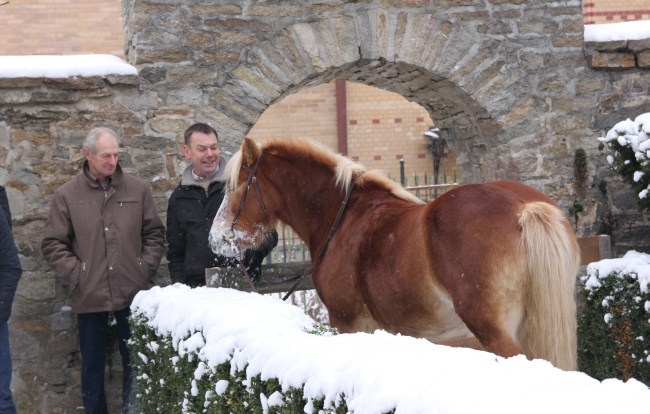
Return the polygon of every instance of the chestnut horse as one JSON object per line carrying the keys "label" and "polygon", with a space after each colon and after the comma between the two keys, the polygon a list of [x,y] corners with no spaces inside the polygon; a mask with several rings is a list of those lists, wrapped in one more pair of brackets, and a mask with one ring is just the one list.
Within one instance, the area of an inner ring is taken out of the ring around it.
{"label": "chestnut horse", "polygon": [[[229,181],[226,197],[214,221],[210,236],[211,248],[217,253],[233,257],[248,249],[259,245],[279,220],[290,226],[306,243],[311,253],[315,288],[328,310],[331,325],[343,333],[380,330],[425,338],[436,343],[461,344],[468,339],[479,342],[483,349],[504,357],[524,354],[529,358],[542,358],[567,371],[576,368],[576,309],[574,287],[579,261],[579,247],[566,217],[550,198],[529,186],[509,181],[465,185],[444,194],[431,203],[425,204],[377,171],[367,171],[360,165],[314,142],[306,140],[272,140],[260,146],[247,138],[227,166]],[[337,227],[327,244],[328,237],[336,221]]]}

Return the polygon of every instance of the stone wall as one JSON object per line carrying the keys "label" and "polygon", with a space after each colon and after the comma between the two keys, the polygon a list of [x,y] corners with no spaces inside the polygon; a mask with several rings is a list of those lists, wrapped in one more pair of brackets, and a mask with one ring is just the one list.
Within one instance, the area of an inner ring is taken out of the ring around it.
{"label": "stone wall", "polygon": [[[650,111],[650,71],[637,67],[619,70],[589,68],[582,42],[582,18],[580,1],[550,2],[539,0],[420,0],[199,2],[191,0],[125,0],[123,6],[128,45],[126,59],[138,69],[140,75],[58,79],[0,79],[0,182],[6,185],[14,218],[14,232],[25,271],[17,293],[10,328],[15,364],[15,395],[21,413],[73,413],[80,404],[79,365],[75,318],[70,314],[67,291],[40,255],[40,240],[53,190],[77,172],[82,159],[80,144],[89,128],[102,124],[116,128],[124,138],[120,158],[126,170],[151,182],[159,212],[164,215],[168,194],[176,184],[183,165],[178,140],[183,130],[194,121],[209,121],[218,128],[225,151],[233,151],[269,105],[299,90],[338,78],[388,90],[424,107],[435,122],[450,129],[449,143],[459,166],[462,183],[511,178],[523,181],[549,194],[569,215],[573,207],[581,205],[575,225],[578,235],[611,234],[613,255],[619,256],[630,248],[650,252],[650,227],[647,214],[638,212],[633,194],[609,169],[595,139],[620,120]],[[119,365],[117,361],[109,371],[111,402],[118,404]],[[584,178],[576,179],[574,156],[577,149],[584,149],[588,158]],[[158,279],[161,284],[168,282],[164,265]]]}

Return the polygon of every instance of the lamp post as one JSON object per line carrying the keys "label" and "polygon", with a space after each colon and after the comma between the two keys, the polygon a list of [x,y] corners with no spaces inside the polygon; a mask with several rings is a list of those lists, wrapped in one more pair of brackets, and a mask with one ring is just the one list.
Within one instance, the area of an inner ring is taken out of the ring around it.
{"label": "lamp post", "polygon": [[[430,126],[428,131],[424,132],[424,136],[430,140],[430,142],[427,146],[427,148],[431,153],[433,158],[434,178],[434,185],[438,185],[438,179],[440,163],[440,160],[443,154],[444,148],[446,143],[445,139],[441,137],[443,131],[439,128],[434,126]],[[434,187],[434,196],[437,197],[437,188]]]}

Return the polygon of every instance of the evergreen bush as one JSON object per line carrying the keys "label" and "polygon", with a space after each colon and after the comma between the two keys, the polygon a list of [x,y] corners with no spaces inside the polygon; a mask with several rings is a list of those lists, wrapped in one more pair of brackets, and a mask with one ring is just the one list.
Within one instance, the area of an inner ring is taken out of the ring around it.
{"label": "evergreen bush", "polygon": [[603,137],[598,139],[602,142],[601,149],[606,146],[612,153],[607,155],[607,160],[613,169],[622,177],[623,181],[632,187],[638,195],[639,209],[650,209],[650,112],[638,116],[634,121],[629,119],[619,122]]}
{"label": "evergreen bush", "polygon": [[[132,336],[130,342],[131,357],[134,379],[134,393],[133,404],[134,412],[145,414],[176,413],[203,413],[207,414],[228,413],[236,414],[267,413],[287,414],[292,413],[304,413],[306,408],[314,413],[326,413],[343,414],[348,412],[345,400],[345,396],[341,395],[334,404],[326,404],[323,398],[319,400],[309,400],[304,397],[302,389],[291,388],[287,390],[283,390],[278,380],[273,378],[263,380],[259,375],[247,380],[246,367],[237,368],[238,364],[231,359],[211,370],[200,358],[201,346],[196,347],[196,352],[179,351],[178,343],[174,348],[173,339],[168,336],[160,335],[151,328],[146,317],[142,314],[135,314],[131,321]],[[329,335],[336,334],[335,330],[319,324],[315,324],[308,333],[316,335]],[[188,332],[183,342],[205,343],[202,332]]]}
{"label": "evergreen bush", "polygon": [[[589,274],[580,278],[580,294],[584,303],[578,319],[578,336],[579,340],[578,357],[578,369],[599,380],[614,378],[625,380],[633,378],[650,385],[650,281],[632,268],[625,269],[613,268],[611,272],[604,274],[596,266]],[[629,252],[626,257],[638,255],[649,257],[635,252]],[[650,268],[650,260],[646,267]]]}

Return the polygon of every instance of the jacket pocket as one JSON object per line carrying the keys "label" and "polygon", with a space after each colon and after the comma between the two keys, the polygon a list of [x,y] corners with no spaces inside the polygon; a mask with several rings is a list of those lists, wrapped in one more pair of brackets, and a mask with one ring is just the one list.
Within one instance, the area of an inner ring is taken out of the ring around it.
{"label": "jacket pocket", "polygon": [[70,287],[72,291],[76,288],[81,291],[84,291],[88,283],[88,275],[87,270],[88,266],[86,262],[82,261],[80,264],[80,267],[76,281],[73,281]]}

